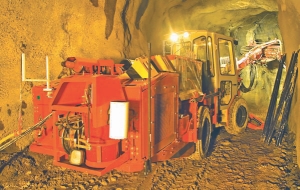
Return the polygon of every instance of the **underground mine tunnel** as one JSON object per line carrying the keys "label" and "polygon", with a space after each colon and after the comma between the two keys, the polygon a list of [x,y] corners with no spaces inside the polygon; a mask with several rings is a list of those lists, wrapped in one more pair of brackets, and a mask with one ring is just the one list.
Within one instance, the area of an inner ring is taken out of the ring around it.
{"label": "underground mine tunnel", "polygon": [[122,0],[24,1],[2,1],[0,7],[1,13],[0,22],[2,50],[0,56],[0,189],[195,189],[300,189],[300,136],[298,120],[299,107],[298,98],[299,84],[297,74],[298,51],[300,42],[300,8],[297,0],[229,0],[225,1],[183,0]]}

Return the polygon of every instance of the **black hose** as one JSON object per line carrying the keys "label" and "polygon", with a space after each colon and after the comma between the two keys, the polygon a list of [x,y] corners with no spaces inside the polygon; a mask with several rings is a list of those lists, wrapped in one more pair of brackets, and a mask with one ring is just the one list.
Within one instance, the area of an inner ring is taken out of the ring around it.
{"label": "black hose", "polygon": [[[64,149],[66,153],[71,154],[71,152],[76,148],[71,147],[70,142],[71,142],[70,131],[72,129],[64,128],[62,134],[62,143],[63,149]],[[78,139],[77,136],[78,136],[78,132],[77,129],[74,135],[74,139]],[[66,140],[67,139],[69,140]]]}
{"label": "black hose", "polygon": [[70,112],[68,112],[66,116],[66,121],[67,127],[72,129],[77,130],[82,129],[84,125],[83,125],[82,121],[80,121],[78,122],[78,126],[73,124],[70,124],[69,121],[69,116]]}
{"label": "black hose", "polygon": [[253,87],[256,75],[256,66],[255,66],[252,64],[250,64],[250,83],[248,87],[246,87],[242,81],[240,88],[240,89],[243,93],[247,93],[247,92],[251,91],[252,87]]}

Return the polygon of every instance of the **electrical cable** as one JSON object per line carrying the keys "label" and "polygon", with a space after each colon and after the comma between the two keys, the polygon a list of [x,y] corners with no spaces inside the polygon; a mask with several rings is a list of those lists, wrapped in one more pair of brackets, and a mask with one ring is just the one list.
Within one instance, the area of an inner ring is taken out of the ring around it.
{"label": "electrical cable", "polygon": [[[19,135],[8,142],[1,146],[0,147],[0,151],[4,150],[5,149],[20,139],[31,133],[34,129],[42,125],[52,116],[53,112],[51,112],[51,113],[39,122],[33,126],[25,130]],[[10,138],[5,137],[4,139],[8,140]],[[3,139],[2,142],[4,142]],[[8,135],[9,136],[12,134]]]}
{"label": "electrical cable", "polygon": [[250,91],[251,91],[252,87],[253,87],[256,76],[256,71],[257,69],[255,65],[251,64],[250,65],[250,83],[248,87],[245,86],[243,82],[242,82],[240,86],[240,90],[244,93],[246,93]]}

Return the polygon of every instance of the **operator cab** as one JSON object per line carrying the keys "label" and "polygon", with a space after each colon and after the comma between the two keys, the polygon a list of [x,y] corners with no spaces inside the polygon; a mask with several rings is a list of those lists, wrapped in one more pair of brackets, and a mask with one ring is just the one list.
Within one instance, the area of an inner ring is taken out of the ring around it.
{"label": "operator cab", "polygon": [[238,81],[238,77],[236,61],[234,58],[233,39],[230,37],[220,34],[203,30],[199,30],[195,31],[190,31],[179,32],[169,35],[169,39],[168,39],[163,42],[163,55],[174,55],[191,58],[202,62],[202,73],[198,73],[202,76],[202,89],[203,93],[208,94],[217,93],[219,88],[221,95],[220,104],[220,109],[222,110],[227,109],[229,105],[237,94]]}

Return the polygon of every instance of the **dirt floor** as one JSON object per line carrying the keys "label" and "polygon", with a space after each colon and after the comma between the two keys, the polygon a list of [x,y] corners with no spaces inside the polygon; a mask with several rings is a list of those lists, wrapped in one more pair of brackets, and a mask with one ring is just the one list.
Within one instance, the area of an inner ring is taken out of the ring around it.
{"label": "dirt floor", "polygon": [[297,166],[292,162],[296,160],[295,151],[295,147],[291,145],[294,138],[292,134],[286,135],[283,144],[279,147],[275,147],[274,142],[269,145],[264,144],[261,138],[262,131],[257,131],[249,129],[241,135],[237,136],[230,135],[222,129],[215,131],[215,140],[209,157],[200,161],[190,160],[186,158],[175,159],[164,162],[156,163],[152,163],[152,172],[145,176],[143,172],[135,173],[123,173],[114,171],[101,177],[86,174],[55,166],[52,163],[52,157],[50,157],[26,151],[15,153],[0,153],[0,185],[0,189],[102,189],[106,190],[155,189],[260,189],[300,189],[300,172]]}

